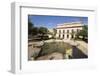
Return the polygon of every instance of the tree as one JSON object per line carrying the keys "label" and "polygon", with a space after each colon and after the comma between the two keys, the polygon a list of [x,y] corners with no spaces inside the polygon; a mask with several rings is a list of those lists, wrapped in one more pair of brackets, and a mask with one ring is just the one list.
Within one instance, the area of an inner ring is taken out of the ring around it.
{"label": "tree", "polygon": [[40,27],[39,29],[39,33],[43,35],[46,34],[48,34],[48,29],[45,27]]}
{"label": "tree", "polygon": [[40,27],[39,30],[39,34],[41,35],[41,39],[48,39],[48,35],[47,35],[49,32],[47,28],[45,27]]}
{"label": "tree", "polygon": [[39,32],[39,28],[37,27],[33,27],[32,30],[32,34],[33,36],[38,34]]}
{"label": "tree", "polygon": [[57,31],[54,27],[53,32],[53,38],[57,37],[56,36]]}
{"label": "tree", "polygon": [[80,35],[82,38],[82,40],[86,40],[88,37],[88,29],[87,25],[84,25],[82,30],[79,32],[78,32],[76,36],[77,36],[78,39]]}
{"label": "tree", "polygon": [[29,18],[28,20],[28,34],[31,35],[32,34],[32,30],[34,25],[30,20]]}

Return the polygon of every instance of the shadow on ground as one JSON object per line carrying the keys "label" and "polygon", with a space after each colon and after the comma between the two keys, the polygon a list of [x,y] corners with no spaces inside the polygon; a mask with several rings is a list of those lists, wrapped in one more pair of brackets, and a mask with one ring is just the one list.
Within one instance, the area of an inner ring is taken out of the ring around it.
{"label": "shadow on ground", "polygon": [[86,55],[79,49],[75,46],[73,46],[73,53],[71,59],[77,59],[84,58],[88,58],[88,56]]}

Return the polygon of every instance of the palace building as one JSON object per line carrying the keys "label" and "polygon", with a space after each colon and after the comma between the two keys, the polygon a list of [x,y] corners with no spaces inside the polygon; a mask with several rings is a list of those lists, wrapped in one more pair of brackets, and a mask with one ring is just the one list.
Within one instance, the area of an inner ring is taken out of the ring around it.
{"label": "palace building", "polygon": [[74,39],[75,38],[75,34],[81,30],[82,30],[83,24],[80,22],[70,22],[72,23],[68,23],[58,24],[56,28],[57,32],[56,34],[56,38],[65,39]]}

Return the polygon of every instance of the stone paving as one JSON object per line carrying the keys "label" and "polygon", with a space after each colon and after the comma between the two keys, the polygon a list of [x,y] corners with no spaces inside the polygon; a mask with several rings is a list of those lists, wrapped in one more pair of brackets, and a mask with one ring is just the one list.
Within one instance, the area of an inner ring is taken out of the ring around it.
{"label": "stone paving", "polygon": [[88,43],[87,43],[83,41],[75,40],[76,41],[72,40],[63,40],[63,41],[68,43],[72,45],[77,47],[78,48],[86,55],[88,55]]}
{"label": "stone paving", "polygon": [[79,49],[86,55],[88,55],[88,43],[87,43],[83,41],[75,40],[76,41],[72,40],[49,40],[45,42],[52,42],[53,41],[58,42],[62,42],[62,41],[70,44],[77,47]]}
{"label": "stone paving", "polygon": [[63,55],[61,53],[55,52],[53,53],[52,53],[48,55],[42,56],[37,58],[36,60],[54,60],[63,59]]}
{"label": "stone paving", "polygon": [[[28,48],[28,60],[31,60],[33,54],[38,54],[40,52],[41,48],[40,45],[41,47],[44,43],[45,42],[54,42],[52,41],[58,42],[62,42],[62,41],[70,44],[77,47],[77,48],[81,50],[81,52],[82,52],[86,55],[88,55],[88,44],[83,41],[79,41],[69,40],[56,40],[52,39],[50,40],[42,41],[34,42],[30,42]],[[38,58],[37,60],[47,60],[50,59],[48,60],[52,59],[50,60],[55,59],[63,59],[63,58],[62,54],[54,53],[52,53],[52,54],[44,56]]]}
{"label": "stone paving", "polygon": [[29,42],[28,45],[28,60],[31,60],[32,56],[39,53],[41,49],[40,46],[44,45],[43,44],[43,42],[41,41],[37,41],[39,42]]}

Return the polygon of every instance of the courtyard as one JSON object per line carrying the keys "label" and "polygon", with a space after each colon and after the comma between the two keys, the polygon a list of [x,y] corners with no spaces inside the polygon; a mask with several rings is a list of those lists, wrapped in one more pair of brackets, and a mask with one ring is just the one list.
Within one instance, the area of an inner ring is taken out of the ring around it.
{"label": "courtyard", "polygon": [[28,59],[31,60],[52,60],[67,59],[77,59],[84,58],[88,58],[88,56],[87,43],[86,43],[82,41],[65,40],[60,40],[56,39],[58,40],[51,39],[50,40],[40,41],[38,41],[34,42],[34,41],[29,43],[28,54]]}
{"label": "courtyard", "polygon": [[46,60],[54,60],[71,59],[84,59],[88,58],[88,18],[86,17],[82,17],[66,16],[56,16],[40,15],[29,15],[28,18],[28,59],[29,61]]}

